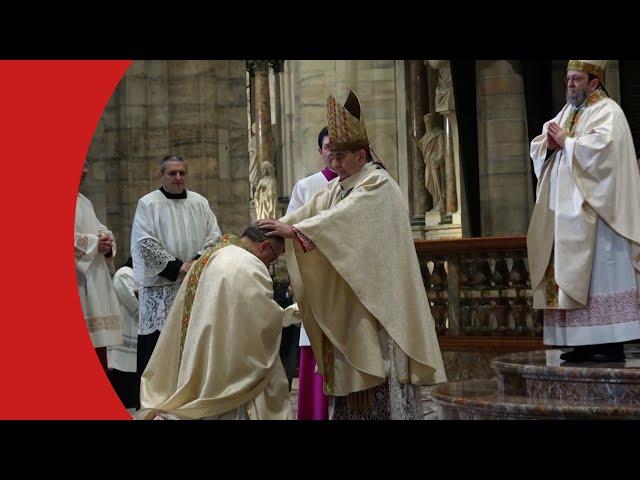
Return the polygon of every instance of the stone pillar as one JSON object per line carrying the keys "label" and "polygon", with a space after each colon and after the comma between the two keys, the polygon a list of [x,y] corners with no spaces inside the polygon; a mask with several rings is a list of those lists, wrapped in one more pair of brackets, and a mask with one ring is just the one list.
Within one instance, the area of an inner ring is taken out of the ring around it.
{"label": "stone pillar", "polygon": [[[477,60],[476,65],[478,88],[477,109],[479,174],[481,217],[481,236],[516,235],[526,234],[533,205],[533,194],[531,180],[531,160],[529,154],[526,108],[521,62],[514,60]],[[559,83],[562,77],[558,77]]]}
{"label": "stone pillar", "polygon": [[[277,176],[275,172],[274,143],[271,120],[271,115],[269,77],[269,60],[251,60],[255,76],[255,116],[256,132],[255,136],[256,144],[256,161],[259,174],[259,179],[254,195],[255,219],[266,218],[279,218],[272,211],[273,203],[277,204]],[[262,168],[265,162],[271,165],[266,168]],[[266,217],[264,212],[270,212]]]}
{"label": "stone pillar", "polygon": [[608,60],[605,69],[605,73],[604,77],[603,82],[610,97],[614,100],[619,104],[621,104],[620,87],[619,60]]}
{"label": "stone pillar", "polygon": [[458,142],[457,122],[455,111],[450,111],[443,113],[444,118],[445,144],[445,212],[452,214],[458,211],[459,199],[459,190],[456,186],[459,184],[458,173],[458,169],[456,165],[456,160],[460,158],[457,150]]}
{"label": "stone pillar", "polygon": [[258,166],[264,161],[274,164],[273,145],[273,137],[271,125],[271,115],[269,85],[269,60],[252,60],[255,74],[255,112],[256,134],[256,143]]}
{"label": "stone pillar", "polygon": [[426,66],[422,60],[410,60],[410,66],[409,87],[410,97],[409,101],[410,133],[413,139],[410,145],[410,156],[412,163],[412,181],[411,186],[412,190],[411,207],[412,216],[411,221],[412,225],[424,225],[424,213],[432,209],[432,198],[425,186],[425,163],[417,141],[425,134],[424,115],[429,112],[429,99],[428,74]]}
{"label": "stone pillar", "polygon": [[249,74],[249,90],[250,102],[249,106],[250,110],[250,123],[255,122],[255,76],[254,65],[253,61],[246,61],[246,68]]}
{"label": "stone pillar", "polygon": [[[284,168],[278,174],[278,178],[282,178],[283,188],[287,196],[290,195],[293,186],[297,180],[294,174],[294,165],[296,162],[294,152],[294,146],[295,140],[293,128],[294,124],[294,112],[296,108],[295,95],[295,82],[293,81],[294,75],[293,71],[298,64],[294,61],[289,61],[280,76],[282,83],[282,103],[281,107],[282,115],[282,127],[281,131],[283,143],[282,151]],[[297,157],[298,162],[300,157]]]}
{"label": "stone pillar", "polygon": [[283,196],[288,195],[288,192],[284,192],[282,175],[283,167],[283,141],[282,137],[283,123],[282,113],[281,76],[284,64],[284,60],[270,60],[270,65],[274,74],[274,101],[275,125],[275,130],[273,131],[274,143],[275,169],[276,173],[278,190],[279,196]]}

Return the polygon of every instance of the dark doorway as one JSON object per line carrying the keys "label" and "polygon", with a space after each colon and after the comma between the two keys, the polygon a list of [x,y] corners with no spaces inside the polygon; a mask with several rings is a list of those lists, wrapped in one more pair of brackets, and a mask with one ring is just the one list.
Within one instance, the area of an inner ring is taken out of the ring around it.
{"label": "dark doorway", "polygon": [[479,184],[478,147],[476,97],[476,83],[475,60],[451,60],[451,69],[455,100],[458,127],[461,177],[463,180],[469,219],[470,236],[475,237],[481,236],[480,201]]}
{"label": "dark doorway", "polygon": [[621,106],[629,123],[636,153],[636,158],[639,156],[640,148],[640,60],[619,60],[620,86],[620,96]]}

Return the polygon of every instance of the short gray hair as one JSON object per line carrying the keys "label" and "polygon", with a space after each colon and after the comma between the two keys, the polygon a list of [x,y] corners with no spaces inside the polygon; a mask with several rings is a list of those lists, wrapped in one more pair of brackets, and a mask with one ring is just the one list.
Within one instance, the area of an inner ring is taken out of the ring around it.
{"label": "short gray hair", "polygon": [[184,160],[182,156],[176,155],[167,155],[161,159],[160,166],[160,171],[164,173],[166,169],[166,163],[171,162],[180,162],[186,165],[186,161]]}

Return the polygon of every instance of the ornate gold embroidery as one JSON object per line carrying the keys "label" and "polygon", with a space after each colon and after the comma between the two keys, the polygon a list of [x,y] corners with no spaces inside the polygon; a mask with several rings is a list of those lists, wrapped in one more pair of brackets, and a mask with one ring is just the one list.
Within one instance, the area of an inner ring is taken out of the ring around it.
{"label": "ornate gold embroidery", "polygon": [[579,61],[580,60],[570,60],[567,67],[567,70],[575,70],[584,72],[588,74],[593,74],[599,78],[603,78],[602,77],[604,73],[604,68],[591,64]]}
{"label": "ornate gold embroidery", "polygon": [[587,107],[591,106],[601,100],[605,98],[608,98],[608,96],[604,90],[598,90],[592,94],[586,99],[585,104]]}
{"label": "ornate gold embroidery", "polygon": [[567,133],[568,137],[573,137],[582,109],[573,108],[570,112],[564,124],[563,128]]}
{"label": "ornate gold embroidery", "polygon": [[[568,137],[573,137],[575,134],[575,132],[584,108],[574,108],[570,113],[564,123],[563,128],[567,133]],[[597,90],[586,99],[584,103],[585,107],[589,107],[593,105],[604,98],[608,98],[606,94],[603,90]]]}
{"label": "ornate gold embroidery", "polygon": [[305,253],[316,248],[315,243],[311,239],[306,236],[295,227],[292,227],[293,232],[301,247],[304,253]]}
{"label": "ornate gold embroidery", "polygon": [[120,330],[122,321],[120,316],[112,315],[107,315],[109,316],[104,316],[88,318],[86,320],[87,327],[90,333],[102,331],[113,331]]}
{"label": "ornate gold embroidery", "polygon": [[552,250],[549,262],[545,274],[545,299],[547,307],[558,307],[558,300],[559,288],[555,280],[554,269],[554,251]]}
{"label": "ornate gold embroidery", "polygon": [[334,347],[324,333],[322,335],[322,348],[323,370],[323,390],[325,395],[333,395],[334,391]]}
{"label": "ornate gold embroidery", "polygon": [[86,254],[88,247],[88,238],[86,234],[81,234],[77,239],[74,250],[75,250],[75,258],[78,259],[82,258]]}

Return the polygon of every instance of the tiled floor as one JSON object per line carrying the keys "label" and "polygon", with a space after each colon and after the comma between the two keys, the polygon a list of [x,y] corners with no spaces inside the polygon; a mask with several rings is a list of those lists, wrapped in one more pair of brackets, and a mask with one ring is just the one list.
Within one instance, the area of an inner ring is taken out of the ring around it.
{"label": "tiled floor", "polygon": [[[436,405],[431,396],[430,392],[433,387],[422,387],[422,396],[424,415],[424,420],[437,420],[437,414]],[[298,385],[298,378],[294,378],[292,385],[292,390],[290,394],[294,410],[297,414]]]}

